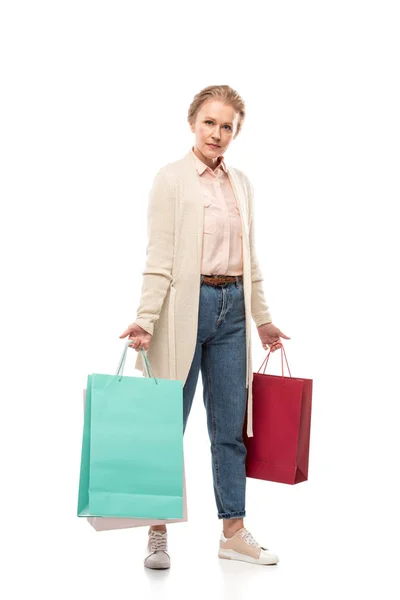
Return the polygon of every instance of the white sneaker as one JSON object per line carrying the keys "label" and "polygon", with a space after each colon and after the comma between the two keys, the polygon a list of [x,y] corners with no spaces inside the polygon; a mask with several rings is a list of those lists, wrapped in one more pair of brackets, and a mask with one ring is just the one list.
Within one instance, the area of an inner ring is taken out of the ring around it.
{"label": "white sneaker", "polygon": [[167,531],[156,531],[149,529],[148,536],[148,543],[146,549],[146,557],[144,561],[144,566],[153,569],[166,569],[170,568],[170,557],[167,551]]}
{"label": "white sneaker", "polygon": [[218,554],[219,558],[243,561],[261,565],[270,565],[277,564],[279,560],[278,556],[270,550],[258,544],[249,531],[244,526],[230,538],[226,538],[222,531],[220,539],[220,545]]}

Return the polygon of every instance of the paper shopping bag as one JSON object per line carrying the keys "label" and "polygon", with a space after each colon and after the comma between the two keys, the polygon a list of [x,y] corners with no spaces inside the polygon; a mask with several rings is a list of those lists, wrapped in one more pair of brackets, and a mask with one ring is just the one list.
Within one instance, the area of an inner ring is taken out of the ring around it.
{"label": "paper shopping bag", "polygon": [[[283,376],[283,347],[281,343],[282,376],[264,374],[270,352],[264,360],[258,372],[253,374],[253,437],[247,437],[247,413],[245,419],[243,436],[247,451],[246,462],[246,476],[253,478],[289,484],[295,484],[308,480],[308,475],[312,398],[312,379],[291,377],[285,353],[285,358],[290,377]],[[265,361],[264,372],[259,373]]]}
{"label": "paper shopping bag", "polygon": [[[186,483],[184,461],[184,456],[183,459],[183,517],[180,519],[134,519],[118,517],[87,517],[87,520],[92,527],[97,531],[105,531],[130,528],[146,526],[184,522],[188,521],[187,499],[186,492]],[[83,390],[83,406],[85,411],[86,399],[86,390]]]}
{"label": "paper shopping bag", "polygon": [[[154,377],[130,377],[122,375],[127,352],[131,339],[126,344],[116,375],[90,374],[87,379],[77,513],[79,517],[102,517],[146,519],[183,519],[183,393],[181,380],[162,379]],[[149,373],[151,369],[144,351],[143,358]]]}

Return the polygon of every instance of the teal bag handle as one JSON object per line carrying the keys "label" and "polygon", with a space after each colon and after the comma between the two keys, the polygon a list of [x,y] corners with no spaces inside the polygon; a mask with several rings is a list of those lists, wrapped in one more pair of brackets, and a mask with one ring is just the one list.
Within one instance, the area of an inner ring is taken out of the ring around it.
{"label": "teal bag handle", "polygon": [[[119,382],[123,375],[123,371],[125,364],[127,353],[129,346],[132,342],[132,340],[128,340],[125,345],[121,358],[118,365],[116,375],[121,375]],[[142,359],[144,360],[144,364],[147,372],[147,377],[152,377],[158,386],[158,382],[152,370],[145,351],[142,347],[141,351],[142,353]],[[151,371],[151,376],[150,374]]]}

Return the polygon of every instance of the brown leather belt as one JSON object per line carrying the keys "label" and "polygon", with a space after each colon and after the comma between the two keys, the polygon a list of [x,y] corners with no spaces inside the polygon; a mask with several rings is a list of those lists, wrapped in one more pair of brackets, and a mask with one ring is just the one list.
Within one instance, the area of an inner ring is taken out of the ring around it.
{"label": "brown leather belt", "polygon": [[236,278],[238,278],[241,282],[242,278],[242,275],[235,276],[219,275],[203,275],[203,283],[210,285],[216,286],[223,285],[227,283],[229,283],[236,282]]}

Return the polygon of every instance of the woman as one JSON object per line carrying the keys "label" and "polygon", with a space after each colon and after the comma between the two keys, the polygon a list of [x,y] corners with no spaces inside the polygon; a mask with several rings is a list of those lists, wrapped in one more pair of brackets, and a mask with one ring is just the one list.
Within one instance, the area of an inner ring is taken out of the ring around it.
{"label": "woman", "polygon": [[[180,379],[183,383],[183,418],[185,430],[201,368],[203,391],[211,448],[214,490],[219,519],[224,519],[218,556],[260,564],[276,564],[279,559],[274,553],[260,546],[244,526],[246,474],[245,462],[246,450],[242,436],[247,403],[247,436],[252,436],[252,407],[251,318],[255,321],[263,347],[276,351],[280,338],[291,339],[274,326],[264,297],[261,274],[254,247],[253,188],[246,175],[238,169],[225,166],[224,154],[241,129],[245,115],[244,101],[231,87],[223,85],[207,87],[195,96],[189,109],[188,120],[191,130],[195,135],[194,145],[184,157],[161,168],[155,176],[148,204],[148,241],[146,267],[144,271],[141,298],[136,320],[119,338],[128,336],[138,354],[135,367],[144,370],[139,349],[148,350],[148,358],[156,376],[161,378]],[[167,552],[167,533],[165,524],[150,527],[145,566],[152,568],[170,568],[170,558]]]}

